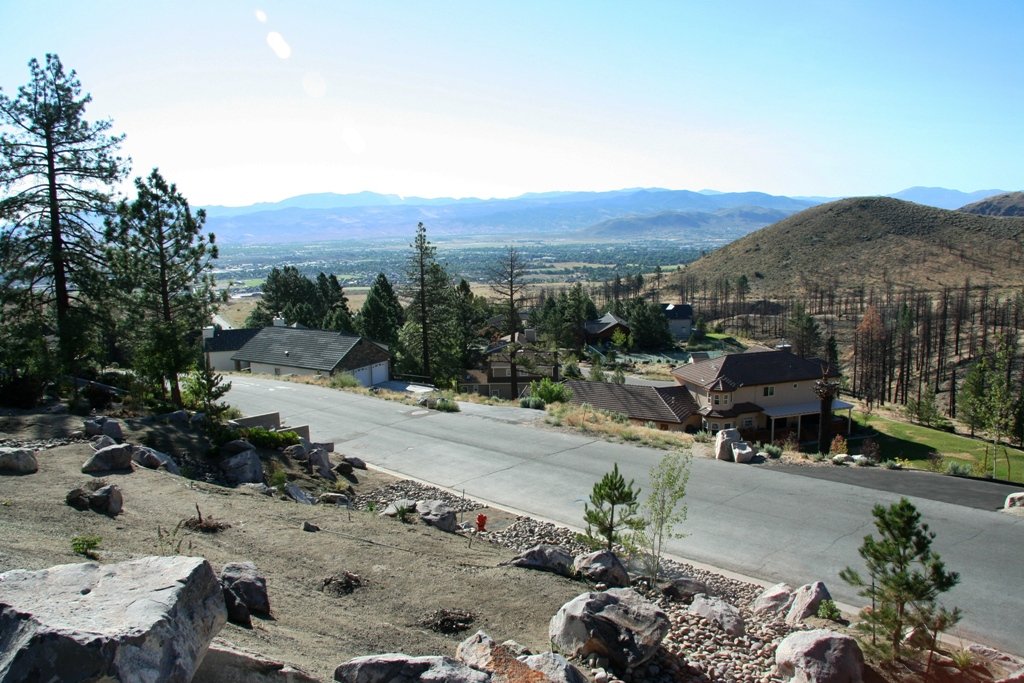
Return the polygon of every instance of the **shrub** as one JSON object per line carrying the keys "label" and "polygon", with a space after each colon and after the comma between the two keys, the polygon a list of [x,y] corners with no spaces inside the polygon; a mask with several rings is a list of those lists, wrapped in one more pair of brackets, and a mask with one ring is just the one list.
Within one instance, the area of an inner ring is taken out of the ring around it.
{"label": "shrub", "polygon": [[573,361],[570,361],[565,364],[563,368],[563,375],[568,378],[578,379],[582,378],[582,374],[577,363]]}
{"label": "shrub", "polygon": [[629,424],[629,419],[626,414],[614,411],[607,411],[610,419],[617,424]]}
{"label": "shrub", "polygon": [[774,444],[765,445],[763,450],[767,453],[770,458],[775,459],[780,458],[782,454],[783,450],[781,446]]}
{"label": "shrub", "polygon": [[841,435],[836,435],[832,440],[829,451],[832,454],[849,454],[847,440]]}
{"label": "shrub", "polygon": [[459,405],[454,399],[446,397],[440,397],[436,399],[433,408],[438,411],[452,413],[460,411]]}
{"label": "shrub", "polygon": [[946,466],[946,473],[951,476],[968,477],[972,475],[972,470],[969,464],[956,461],[949,461]]}
{"label": "shrub", "polygon": [[800,450],[799,446],[799,442],[795,433],[791,432],[785,437],[782,445],[784,451],[797,452]]}
{"label": "shrub", "polygon": [[257,448],[276,449],[300,443],[298,435],[292,431],[271,431],[261,427],[252,427],[239,430],[240,436]]}
{"label": "shrub", "polygon": [[840,622],[843,616],[833,600],[829,599],[825,599],[819,603],[816,615],[818,618],[825,619],[836,622]]}
{"label": "shrub", "polygon": [[826,456],[819,452],[810,455],[810,459],[814,462],[818,463],[824,461]]}
{"label": "shrub", "polygon": [[862,446],[862,454],[867,458],[877,463],[881,458],[881,450],[879,445],[874,439],[868,438],[863,441]]}
{"label": "shrub", "polygon": [[934,451],[930,451],[927,456],[927,460],[929,469],[934,472],[941,472],[946,469],[944,459],[941,453]]}
{"label": "shrub", "polygon": [[95,535],[83,535],[81,536],[76,536],[71,539],[71,545],[73,552],[91,559],[97,559],[95,551],[99,548],[102,538]]}
{"label": "shrub", "polygon": [[634,488],[633,480],[626,482],[615,463],[612,471],[607,473],[594,485],[589,499],[590,503],[584,505],[584,520],[587,526],[587,536],[599,536],[605,540],[607,549],[612,550],[614,543],[621,540],[621,531],[632,527],[636,518],[640,490]]}
{"label": "shrub", "polygon": [[700,443],[710,443],[712,440],[712,436],[710,432],[705,430],[700,430],[695,433],[693,438],[695,442]]}
{"label": "shrub", "polygon": [[531,382],[530,389],[530,394],[541,399],[547,404],[569,401],[572,397],[572,392],[570,388],[564,384],[552,381],[549,377],[545,377],[540,382],[536,381]]}
{"label": "shrub", "polygon": [[541,410],[545,409],[546,404],[544,400],[537,396],[527,396],[520,399],[520,407]]}
{"label": "shrub", "polygon": [[268,478],[268,483],[272,488],[281,489],[288,481],[286,472],[284,470],[278,463],[274,462],[270,464],[270,472]]}
{"label": "shrub", "polygon": [[360,386],[359,382],[351,373],[345,372],[341,372],[335,374],[330,377],[329,384],[330,387],[338,389],[352,388]]}
{"label": "shrub", "polygon": [[894,460],[886,460],[879,463],[882,468],[889,470],[898,470],[902,468],[901,464]]}

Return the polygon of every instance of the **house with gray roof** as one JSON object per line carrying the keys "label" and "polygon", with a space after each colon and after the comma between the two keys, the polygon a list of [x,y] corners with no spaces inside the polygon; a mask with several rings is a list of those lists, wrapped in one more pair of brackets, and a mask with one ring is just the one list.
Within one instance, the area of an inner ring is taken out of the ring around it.
{"label": "house with gray roof", "polygon": [[687,304],[661,303],[660,306],[668,322],[670,331],[674,339],[687,340],[692,334],[693,322],[693,310],[691,305]]}
{"label": "house with gray roof", "polygon": [[[840,375],[824,361],[816,358],[802,358],[788,351],[778,350],[730,354],[683,365],[671,370],[677,383],[689,390],[698,407],[703,429],[713,432],[729,428],[737,428],[749,435],[763,436],[762,440],[774,441],[779,433],[813,428],[816,433],[821,404],[814,390],[815,383],[823,378],[834,379]],[[833,413],[852,410],[852,404],[835,399],[832,406]],[[849,431],[849,412],[844,430]]]}
{"label": "house with gray roof", "polygon": [[350,372],[362,386],[370,386],[390,380],[390,354],[387,347],[362,337],[330,331],[274,326],[262,329],[231,357],[239,369],[247,369],[254,373],[278,375],[320,375],[331,376],[340,372]]}
{"label": "house with gray roof", "polygon": [[591,320],[585,321],[583,327],[584,341],[588,344],[599,344],[610,341],[616,330],[620,330],[627,335],[632,331],[627,321],[611,312],[607,312],[604,316],[595,320]]}
{"label": "house with gray roof", "polygon": [[236,362],[231,358],[238,351],[259,332],[261,328],[223,329],[212,326],[203,328],[203,353],[206,360],[207,367],[215,371],[232,371],[237,369]]}
{"label": "house with gray roof", "polygon": [[565,384],[573,391],[571,402],[578,404],[587,404],[599,409],[625,414],[631,422],[643,425],[651,423],[661,430],[678,431],[699,429],[701,423],[697,405],[687,389],[681,386],[659,387],[574,380],[566,380]]}

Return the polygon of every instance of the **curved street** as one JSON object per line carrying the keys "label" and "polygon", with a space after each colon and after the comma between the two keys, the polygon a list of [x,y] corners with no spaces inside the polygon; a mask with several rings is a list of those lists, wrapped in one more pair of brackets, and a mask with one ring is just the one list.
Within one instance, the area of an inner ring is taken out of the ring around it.
{"label": "curved street", "polygon": [[[907,494],[936,535],[932,548],[940,553],[948,568],[961,573],[961,583],[944,597],[945,604],[963,609],[963,621],[951,633],[1024,656],[1024,615],[1017,598],[1024,534],[1024,519],[994,511],[1003,489],[942,478],[940,496],[931,496],[932,479],[915,473],[884,472],[902,483],[893,487],[876,469],[862,482],[838,481],[768,468],[694,458],[686,499],[689,517],[682,529],[688,536],[670,543],[670,551],[679,557],[773,583],[785,581],[793,585],[823,580],[836,600],[855,606],[864,602],[837,574],[846,565],[864,571],[857,550],[864,536],[875,531],[870,509],[877,503],[888,505]],[[646,489],[648,471],[664,455],[660,450],[602,441],[584,435],[540,428],[529,423],[537,411],[469,405],[464,413],[449,414],[320,387],[235,374],[228,400],[247,415],[277,411],[290,426],[309,424],[314,441],[334,441],[339,452],[359,456],[372,465],[460,492],[480,500],[580,529],[584,504],[594,483],[617,462],[624,476]],[[964,484],[965,501],[955,501],[960,484]]]}

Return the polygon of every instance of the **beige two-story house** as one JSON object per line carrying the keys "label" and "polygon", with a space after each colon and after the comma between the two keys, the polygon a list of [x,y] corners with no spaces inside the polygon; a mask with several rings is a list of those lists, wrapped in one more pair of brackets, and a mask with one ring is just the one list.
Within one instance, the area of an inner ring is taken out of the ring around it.
{"label": "beige two-story house", "polygon": [[[774,441],[784,433],[796,432],[799,439],[816,437],[820,411],[820,401],[814,390],[815,382],[824,378],[835,378],[839,375],[822,359],[802,358],[788,351],[779,350],[732,354],[679,366],[672,371],[675,381],[688,389],[697,405],[703,429],[713,432],[729,428],[737,428],[749,438]],[[852,410],[852,404],[835,399],[832,406],[833,414]],[[849,431],[849,411],[843,431]]]}

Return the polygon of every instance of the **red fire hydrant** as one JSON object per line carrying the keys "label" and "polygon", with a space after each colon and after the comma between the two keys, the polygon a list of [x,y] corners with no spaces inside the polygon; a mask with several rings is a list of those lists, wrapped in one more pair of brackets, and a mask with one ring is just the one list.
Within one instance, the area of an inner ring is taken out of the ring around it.
{"label": "red fire hydrant", "polygon": [[476,522],[477,532],[485,532],[486,528],[487,516],[483,514],[478,514],[476,518]]}

